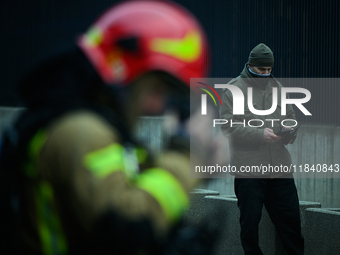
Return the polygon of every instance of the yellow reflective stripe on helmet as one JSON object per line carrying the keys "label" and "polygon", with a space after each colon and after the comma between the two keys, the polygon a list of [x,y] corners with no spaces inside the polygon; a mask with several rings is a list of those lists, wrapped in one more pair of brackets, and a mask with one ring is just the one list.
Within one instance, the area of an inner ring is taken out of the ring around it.
{"label": "yellow reflective stripe on helmet", "polygon": [[41,181],[35,191],[36,210],[37,216],[38,231],[42,248],[42,252],[47,255],[62,254],[66,254],[68,249],[67,244],[62,228],[61,222],[58,215],[55,207],[54,194],[52,186],[46,181]]}
{"label": "yellow reflective stripe on helmet", "polygon": [[101,178],[105,177],[115,171],[124,170],[124,148],[122,145],[115,143],[104,148],[93,152],[88,153],[84,158],[83,162],[85,167],[91,171],[94,175]]}
{"label": "yellow reflective stripe on helmet", "polygon": [[100,28],[96,27],[91,27],[87,32],[85,35],[84,42],[88,47],[95,47],[99,45],[103,42],[104,37],[104,33],[103,32]]}
{"label": "yellow reflective stripe on helmet", "polygon": [[156,52],[171,56],[180,60],[187,62],[193,62],[200,57],[202,45],[201,41],[201,37],[198,31],[189,31],[183,39],[165,38],[156,38],[152,41],[150,45],[150,49]]}
{"label": "yellow reflective stripe on helmet", "polygon": [[155,168],[147,170],[138,176],[135,182],[136,186],[144,190],[154,197],[159,204],[162,208],[167,218],[170,222],[174,222],[178,220],[182,215],[185,210],[188,206],[189,202],[188,196],[181,185],[175,177],[167,171],[159,168]]}

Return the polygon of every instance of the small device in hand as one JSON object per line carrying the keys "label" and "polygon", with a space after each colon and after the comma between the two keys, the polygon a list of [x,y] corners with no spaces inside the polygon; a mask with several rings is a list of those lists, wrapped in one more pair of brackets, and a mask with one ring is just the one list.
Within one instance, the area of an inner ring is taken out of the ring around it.
{"label": "small device in hand", "polygon": [[278,135],[276,136],[281,136],[282,138],[283,143],[286,145],[292,140],[291,144],[292,143],[295,141],[297,135],[297,131],[301,125],[302,123],[301,121],[296,127],[295,129],[288,129],[284,127],[278,132],[274,134]]}

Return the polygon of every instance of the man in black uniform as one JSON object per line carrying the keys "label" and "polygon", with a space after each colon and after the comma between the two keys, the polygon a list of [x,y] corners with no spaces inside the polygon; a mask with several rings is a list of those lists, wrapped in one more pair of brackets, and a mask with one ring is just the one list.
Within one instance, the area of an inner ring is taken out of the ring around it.
{"label": "man in black uniform", "polygon": [[[262,254],[259,244],[258,228],[264,204],[288,254],[303,254],[304,242],[301,232],[301,228],[298,196],[292,173],[284,171],[272,172],[269,167],[280,167],[288,170],[291,163],[291,157],[281,137],[275,134],[283,128],[280,126],[283,119],[295,120],[295,114],[291,106],[287,104],[286,115],[281,117],[281,102],[278,101],[276,110],[270,114],[260,116],[255,114],[246,105],[244,115],[233,115],[233,98],[230,90],[224,89],[222,96],[223,103],[221,110],[221,118],[231,120],[235,123],[252,123],[248,125],[237,124],[233,125],[229,123],[222,126],[222,132],[230,140],[232,155],[232,164],[237,167],[238,172],[235,177],[235,193],[238,199],[238,206],[240,210],[241,240],[245,254]],[[256,110],[269,110],[273,104],[273,89],[277,89],[279,99],[282,86],[271,73],[274,62],[273,53],[269,47],[261,43],[250,52],[249,59],[240,75],[228,83],[239,88],[247,99],[248,88],[252,88],[253,94],[253,105]],[[285,121],[285,125],[295,125],[294,121]],[[268,171],[261,171],[262,166],[268,167]],[[260,171],[245,171],[245,169],[259,169]],[[275,121],[266,121],[266,119]]]}

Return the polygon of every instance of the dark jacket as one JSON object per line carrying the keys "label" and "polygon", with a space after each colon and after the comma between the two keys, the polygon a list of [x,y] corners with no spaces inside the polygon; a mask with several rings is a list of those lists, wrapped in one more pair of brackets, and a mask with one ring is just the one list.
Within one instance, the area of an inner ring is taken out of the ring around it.
{"label": "dark jacket", "polygon": [[[246,66],[238,77],[230,81],[229,84],[234,85],[241,89],[245,98],[244,115],[233,115],[233,99],[232,94],[229,89],[223,89],[222,96],[221,118],[228,120],[228,124],[222,125],[222,132],[229,140],[231,147],[231,157],[232,165],[236,166],[238,170],[242,170],[240,166],[248,166],[253,168],[265,166],[286,166],[285,170],[291,167],[291,156],[281,140],[270,144],[263,142],[264,129],[267,127],[273,129],[274,133],[278,132],[282,128],[281,121],[287,119],[295,119],[295,114],[291,105],[287,105],[287,109],[286,116],[281,116],[281,90],[282,86],[272,75],[268,78],[263,78],[262,82],[267,80],[267,86],[264,87],[259,84],[261,80],[255,79],[251,76]],[[247,101],[248,95],[247,88],[253,87],[253,105],[256,110],[266,110],[271,108],[273,99],[272,92],[274,87],[278,88],[278,98],[276,110],[271,115],[255,115],[249,109]],[[272,177],[286,174],[281,171],[274,174],[268,172],[264,173],[260,172],[239,172],[238,174],[244,176],[253,176]],[[237,125],[231,125],[231,120],[234,122],[243,122],[245,119],[245,125],[241,124]],[[289,126],[293,125],[294,121],[285,121],[284,125]],[[248,123],[249,120],[255,120],[250,122]]]}

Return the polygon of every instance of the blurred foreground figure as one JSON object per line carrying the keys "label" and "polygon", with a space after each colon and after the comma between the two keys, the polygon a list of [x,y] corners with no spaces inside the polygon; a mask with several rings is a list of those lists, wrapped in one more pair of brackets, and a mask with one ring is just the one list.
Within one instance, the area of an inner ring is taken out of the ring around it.
{"label": "blurred foreground figure", "polygon": [[24,78],[18,88],[27,109],[4,137],[1,153],[1,192],[6,201],[2,203],[1,228],[9,231],[2,239],[2,250],[7,249],[6,253],[36,254],[180,254],[173,247],[174,253],[166,253],[166,247],[175,226],[181,219],[189,203],[188,192],[194,187],[196,180],[190,178],[189,143],[181,136],[174,136],[170,141],[168,150],[157,158],[153,158],[131,138],[130,133],[139,115],[161,115],[168,109],[176,111],[180,122],[189,118],[189,91],[190,77],[204,77],[206,73],[207,42],[198,22],[189,12],[175,4],[155,1],[123,2],[109,9],[99,17],[86,33],[81,35],[73,49],[48,59]]}

